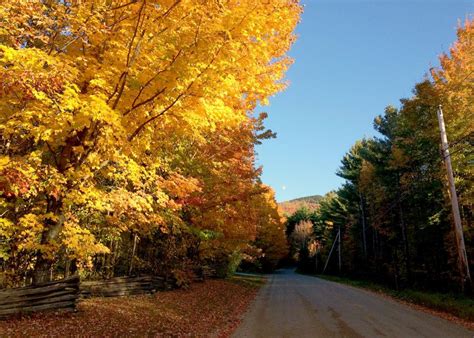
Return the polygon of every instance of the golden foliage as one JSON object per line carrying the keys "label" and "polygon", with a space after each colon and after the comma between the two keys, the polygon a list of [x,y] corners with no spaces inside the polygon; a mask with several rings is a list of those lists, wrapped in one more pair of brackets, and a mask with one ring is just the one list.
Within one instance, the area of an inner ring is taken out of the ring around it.
{"label": "golden foliage", "polygon": [[283,77],[292,60],[285,55],[294,40],[293,30],[299,19],[301,9],[296,0],[276,0],[268,2],[232,0],[228,2],[187,0],[147,1],[7,1],[0,3],[0,168],[2,173],[0,203],[2,227],[14,229],[8,233],[13,242],[19,241],[24,217],[33,217],[25,246],[7,245],[2,254],[7,257],[14,251],[38,252],[49,259],[59,254],[59,237],[69,256],[81,259],[109,250],[100,241],[123,232],[136,231],[145,234],[175,226],[191,225],[223,233],[227,238],[244,241],[254,237],[257,212],[249,209],[252,197],[263,192],[256,182],[260,172],[254,168],[253,146],[255,142],[256,119],[251,116],[257,104],[266,104],[270,96],[285,88]]}

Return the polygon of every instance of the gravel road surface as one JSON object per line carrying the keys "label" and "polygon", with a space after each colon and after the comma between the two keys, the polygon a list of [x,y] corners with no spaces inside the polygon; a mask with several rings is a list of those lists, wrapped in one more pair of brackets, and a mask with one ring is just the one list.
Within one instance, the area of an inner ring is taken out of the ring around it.
{"label": "gravel road surface", "polygon": [[363,290],[313,277],[296,274],[293,270],[279,270],[276,274],[272,275],[267,283],[260,291],[254,303],[245,315],[242,323],[235,333],[234,337],[263,337],[267,338],[280,337],[429,337],[474,337],[474,332],[456,324],[423,312],[418,311],[388,298]]}

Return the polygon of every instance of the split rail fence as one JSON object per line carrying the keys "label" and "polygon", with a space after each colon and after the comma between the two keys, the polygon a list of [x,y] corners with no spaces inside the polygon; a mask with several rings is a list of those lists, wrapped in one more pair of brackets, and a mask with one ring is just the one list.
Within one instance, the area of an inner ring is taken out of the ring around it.
{"label": "split rail fence", "polygon": [[81,296],[85,298],[98,296],[101,297],[112,297],[134,295],[150,293],[153,293],[157,291],[168,289],[166,281],[163,277],[145,276],[139,277],[117,277],[105,280],[93,281],[86,281],[81,283]]}
{"label": "split rail fence", "polygon": [[[79,276],[76,275],[62,280],[49,282],[43,284],[17,288],[4,289],[0,289],[0,319],[13,315],[30,313],[39,311],[65,309],[75,311],[77,302],[79,298],[99,297],[113,297],[135,295],[153,293],[158,291],[174,289],[177,285],[176,279],[167,279],[163,277],[153,276],[123,277],[117,277],[104,280],[90,281],[81,282]],[[208,278],[213,278],[216,274],[214,269],[203,268],[193,281],[202,281]]]}
{"label": "split rail fence", "polygon": [[0,290],[0,317],[4,317],[16,314],[20,314],[48,310],[64,309],[75,310],[76,302],[79,297],[80,281],[78,276],[74,276],[58,281],[48,282],[40,285]]}

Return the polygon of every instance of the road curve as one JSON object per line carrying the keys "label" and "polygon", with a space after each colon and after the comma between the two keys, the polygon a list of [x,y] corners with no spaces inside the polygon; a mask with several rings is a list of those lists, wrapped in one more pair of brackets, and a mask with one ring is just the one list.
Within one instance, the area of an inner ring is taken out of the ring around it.
{"label": "road curve", "polygon": [[417,337],[474,337],[474,332],[448,321],[423,312],[417,311],[405,305],[371,292],[309,276],[300,275],[291,270],[281,270],[271,276],[268,282],[260,291],[255,301],[244,317],[242,323],[232,337],[263,337],[267,338],[280,337]]}

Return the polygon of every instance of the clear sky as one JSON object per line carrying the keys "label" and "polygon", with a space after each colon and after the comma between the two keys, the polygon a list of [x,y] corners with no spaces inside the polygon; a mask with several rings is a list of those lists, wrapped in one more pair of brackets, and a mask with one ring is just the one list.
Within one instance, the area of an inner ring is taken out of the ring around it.
{"label": "clear sky", "polygon": [[298,39],[289,54],[296,60],[287,75],[290,85],[286,91],[271,99],[271,104],[263,109],[270,114],[266,126],[279,134],[276,139],[265,141],[258,149],[258,163],[264,167],[263,182],[274,187],[278,201],[316,194],[323,194],[338,187],[343,182],[335,174],[343,155],[357,139],[373,135],[372,122],[375,116],[382,113],[387,105],[398,105],[400,98],[411,96],[411,91],[415,83],[424,79],[430,67],[438,65],[438,55],[449,48],[454,41],[458,21],[474,14],[474,1],[446,0],[303,0],[304,12],[301,22],[297,28]]}

